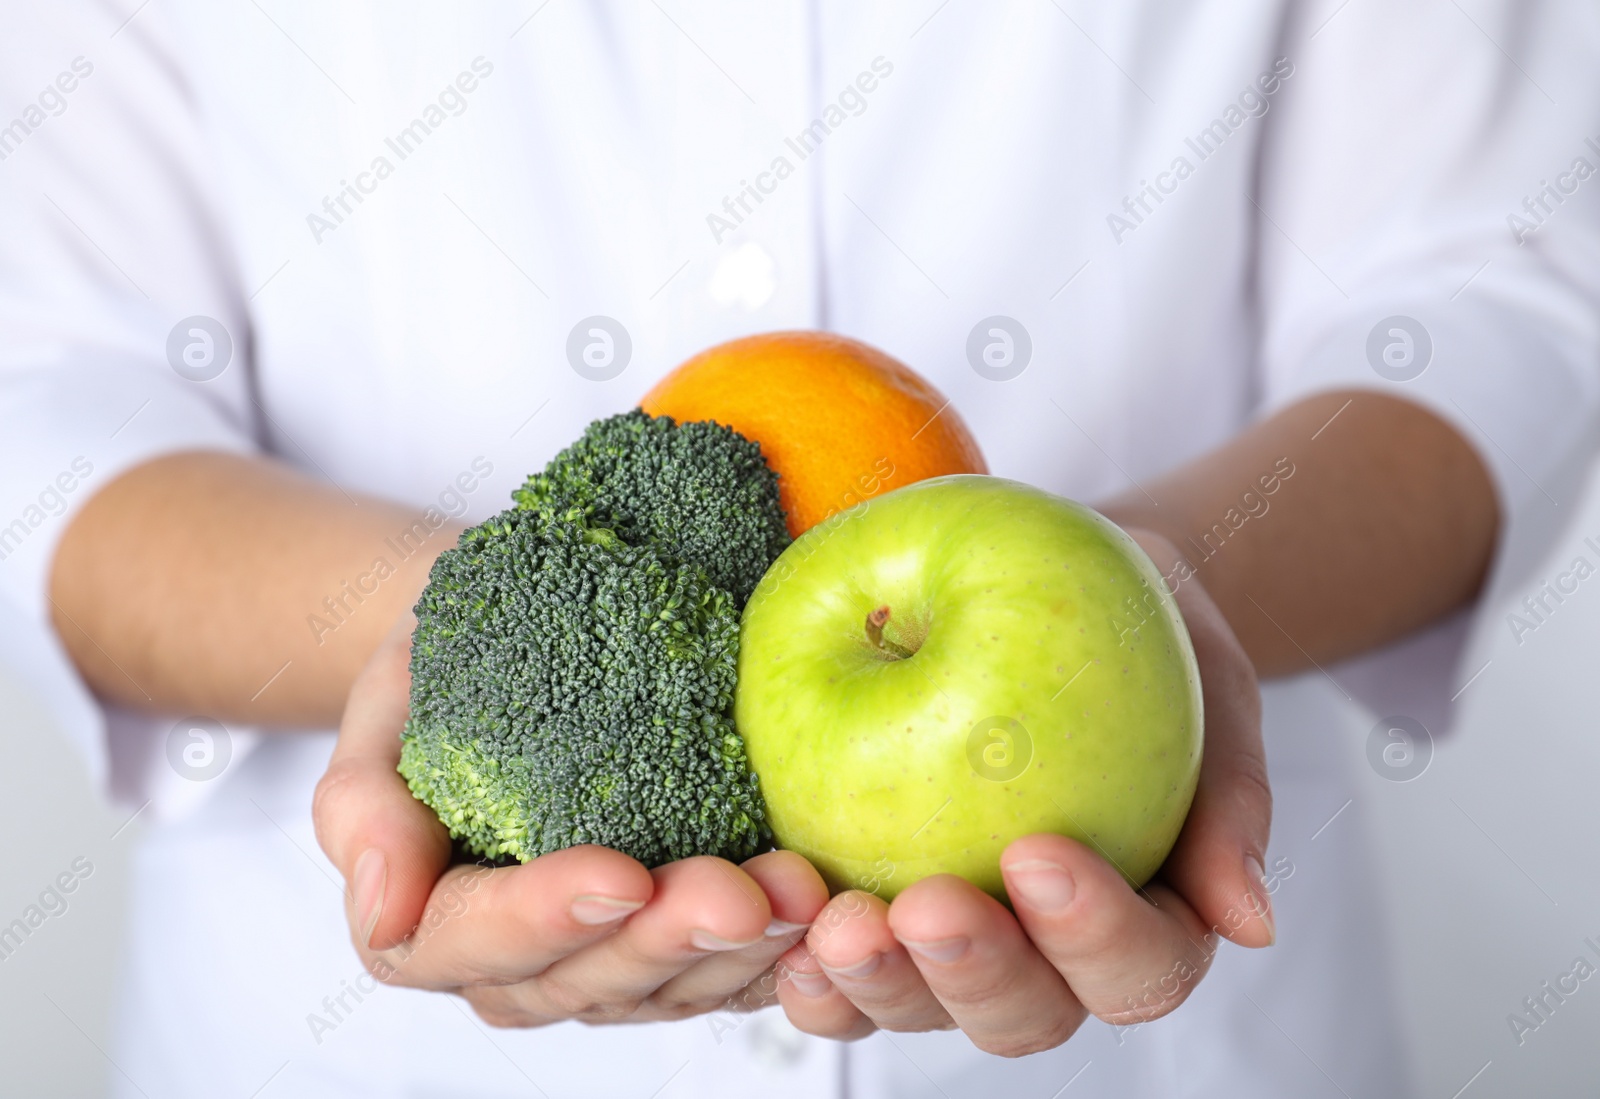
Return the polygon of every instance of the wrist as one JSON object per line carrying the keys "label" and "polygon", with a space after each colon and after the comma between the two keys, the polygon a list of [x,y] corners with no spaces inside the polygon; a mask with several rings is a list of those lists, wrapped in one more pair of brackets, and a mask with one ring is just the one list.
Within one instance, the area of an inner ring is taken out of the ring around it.
{"label": "wrist", "polygon": [[1186,586],[1201,587],[1196,566],[1171,538],[1160,531],[1136,523],[1124,523],[1108,513],[1108,516],[1145,552],[1161,575],[1169,593],[1176,595],[1180,588]]}

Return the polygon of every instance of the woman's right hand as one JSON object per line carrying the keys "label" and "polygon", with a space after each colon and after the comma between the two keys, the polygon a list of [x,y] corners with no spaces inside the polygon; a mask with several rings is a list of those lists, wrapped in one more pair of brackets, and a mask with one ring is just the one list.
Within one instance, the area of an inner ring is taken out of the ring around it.
{"label": "woman's right hand", "polygon": [[506,869],[452,864],[449,834],[430,808],[414,798],[396,769],[409,699],[409,650],[414,618],[407,611],[385,638],[351,689],[331,763],[317,787],[313,813],[320,844],[346,880],[346,912],[356,949],[373,975],[386,983],[458,993],[492,1026],[537,1026],[568,1019],[605,1022],[675,1019],[731,1006],[741,1009],[773,1002],[773,963],[801,938],[828,900],[827,888],[809,862],[794,853],[775,851],[756,856],[739,865],[713,857],[689,858],[651,870],[619,852],[596,846],[576,847]]}

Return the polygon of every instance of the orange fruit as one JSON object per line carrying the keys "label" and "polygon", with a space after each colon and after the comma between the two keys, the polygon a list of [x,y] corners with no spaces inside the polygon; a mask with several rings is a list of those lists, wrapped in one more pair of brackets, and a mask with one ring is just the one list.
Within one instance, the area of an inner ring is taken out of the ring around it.
{"label": "orange fruit", "polygon": [[787,331],[750,336],[724,343],[692,357],[661,380],[640,402],[644,411],[684,422],[715,420],[757,442],[780,479],[780,499],[794,537],[829,516],[880,493],[927,478],[954,473],[988,473],[982,453],[962,419],[934,386],[891,356],[860,341],[819,331]]}

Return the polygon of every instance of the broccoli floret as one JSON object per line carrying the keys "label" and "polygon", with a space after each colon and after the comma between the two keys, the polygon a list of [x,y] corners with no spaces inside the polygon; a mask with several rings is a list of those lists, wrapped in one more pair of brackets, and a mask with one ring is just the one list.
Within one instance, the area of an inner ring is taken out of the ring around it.
{"label": "broccoli floret", "polygon": [[486,857],[522,860],[587,842],[610,846],[651,866],[699,853],[744,858],[771,842],[763,801],[732,717],[742,603],[788,540],[774,476],[756,444],[715,423],[678,424],[637,411],[598,422],[515,494],[517,505],[467,532],[435,562],[415,615],[410,715],[402,735],[401,774],[469,852]]}
{"label": "broccoli floret", "polygon": [[714,584],[731,593],[741,608],[771,563],[790,542],[779,500],[777,478],[764,459],[759,445],[724,426],[710,421],[677,424],[669,417],[653,417],[637,409],[592,423],[579,440],[556,456],[543,472],[530,477],[513,495],[518,505],[552,520],[578,512],[590,525],[611,528],[630,546],[652,541],[665,556],[701,566]]}
{"label": "broccoli floret", "polygon": [[764,807],[730,716],[737,662],[739,615],[731,596],[693,565],[668,561],[652,546],[629,546],[611,531],[512,509],[464,533],[457,547],[440,554],[419,604],[411,661],[411,713],[404,731],[400,772],[471,853],[522,860],[586,842],[607,845],[652,866],[696,853],[746,858],[769,841]]}
{"label": "broccoli floret", "polygon": [[732,718],[739,645],[739,612],[767,567],[789,543],[775,477],[757,444],[717,424],[678,424],[637,410],[595,423],[514,494],[515,506],[467,532],[437,559],[418,606],[411,650],[411,712],[402,735],[400,774],[471,854],[524,861],[584,842],[610,846],[652,866],[697,853],[742,858],[772,843],[764,804]]}

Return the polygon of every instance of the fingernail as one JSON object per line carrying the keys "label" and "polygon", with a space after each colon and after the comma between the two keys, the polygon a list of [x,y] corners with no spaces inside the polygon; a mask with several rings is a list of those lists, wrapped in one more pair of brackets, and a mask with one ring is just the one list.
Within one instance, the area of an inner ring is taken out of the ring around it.
{"label": "fingernail", "polygon": [[823,965],[829,977],[842,977],[854,979],[861,979],[871,975],[880,965],[882,958],[881,953],[873,953],[861,961],[845,967],[834,967]]}
{"label": "fingernail", "polygon": [[775,919],[771,921],[764,934],[766,938],[779,938],[797,933],[806,929],[808,925],[799,923],[793,923]]}
{"label": "fingernail", "polygon": [[825,974],[791,971],[790,980],[795,989],[801,994],[810,998],[816,998],[826,995],[834,986]]}
{"label": "fingernail", "polygon": [[1071,903],[1075,895],[1075,882],[1069,871],[1059,864],[1041,859],[1027,859],[1005,866],[1007,882],[1011,890],[1030,907],[1043,912],[1060,912]]}
{"label": "fingernail", "polygon": [[695,929],[690,932],[689,938],[691,943],[696,949],[710,951],[730,951],[742,949],[754,945],[755,940],[743,942],[729,940],[700,929]]}
{"label": "fingernail", "polygon": [[571,917],[578,923],[590,926],[598,926],[617,921],[622,919],[643,907],[644,901],[631,901],[598,895],[582,895],[575,899],[570,908]]}
{"label": "fingernail", "polygon": [[363,946],[370,946],[371,939],[382,913],[386,884],[387,868],[385,856],[381,850],[374,848],[362,852],[353,869],[352,893]]}
{"label": "fingernail", "polygon": [[970,943],[966,937],[959,936],[928,942],[901,939],[899,940],[907,949],[921,957],[940,963],[949,963],[955,961],[965,953]]}
{"label": "fingernail", "polygon": [[1266,876],[1263,865],[1259,858],[1252,855],[1245,858],[1245,869],[1250,885],[1246,900],[1251,912],[1259,918],[1265,926],[1268,934],[1268,946],[1272,945],[1276,942],[1275,920],[1270,897],[1264,888]]}

